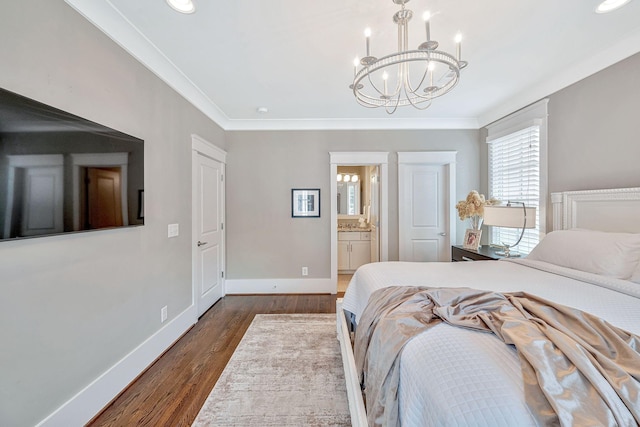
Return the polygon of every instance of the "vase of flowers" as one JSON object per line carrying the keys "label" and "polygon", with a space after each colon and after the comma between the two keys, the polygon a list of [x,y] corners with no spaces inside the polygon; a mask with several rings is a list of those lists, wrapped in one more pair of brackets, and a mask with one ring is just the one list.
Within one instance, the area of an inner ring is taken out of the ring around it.
{"label": "vase of flowers", "polygon": [[481,235],[481,229],[484,212],[484,207],[492,205],[499,204],[499,200],[492,198],[486,201],[484,196],[473,189],[468,195],[466,199],[457,203],[456,206],[460,220],[470,219],[471,224],[471,228],[467,230],[465,234],[464,244],[464,248],[476,250],[478,249]]}
{"label": "vase of flowers", "polygon": [[473,190],[467,196],[466,200],[460,201],[455,205],[461,220],[470,219],[471,225],[471,229],[478,230],[481,228],[483,215],[484,215],[484,206],[488,206],[498,204],[499,200],[492,198],[486,201],[484,195],[480,194],[475,190]]}

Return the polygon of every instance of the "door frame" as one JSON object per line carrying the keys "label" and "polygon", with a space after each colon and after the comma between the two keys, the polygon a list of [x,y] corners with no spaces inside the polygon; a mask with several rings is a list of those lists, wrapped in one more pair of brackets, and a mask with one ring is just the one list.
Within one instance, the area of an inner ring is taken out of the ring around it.
{"label": "door frame", "polygon": [[[197,300],[197,292],[196,273],[198,252],[197,248],[198,234],[196,201],[198,196],[197,191],[197,182],[198,156],[203,156],[208,157],[221,163],[222,167],[223,177],[226,173],[226,152],[196,134],[192,134],[192,200],[191,204],[192,216],[192,242],[191,246],[192,250],[192,304],[195,308],[196,318],[198,313]],[[221,243],[221,271],[226,272],[226,231],[223,226],[226,220],[225,195],[225,189],[226,185],[224,181],[221,183],[222,216],[221,220],[223,225]],[[226,296],[226,275],[221,278],[222,297]]]}
{"label": "door frame", "polygon": [[331,282],[337,294],[338,273],[337,232],[338,232],[337,215],[337,192],[336,179],[338,166],[379,166],[381,182],[379,206],[380,210],[379,239],[380,237],[380,261],[388,261],[388,254],[389,232],[388,221],[389,201],[388,188],[389,174],[388,170],[389,166],[389,152],[330,152],[330,186],[330,197],[331,269]]}
{"label": "door frame", "polygon": [[[456,161],[457,151],[426,151],[424,152],[398,152],[398,206],[400,211],[401,206],[406,206],[406,201],[401,199],[404,194],[400,181],[405,169],[407,165],[431,165],[444,166],[448,188],[446,190],[448,217],[448,236],[449,246],[456,243],[456,216],[453,204],[456,199]],[[399,260],[406,259],[405,257],[403,241],[407,238],[406,231],[402,226],[401,221],[402,217],[399,211],[398,223]]]}

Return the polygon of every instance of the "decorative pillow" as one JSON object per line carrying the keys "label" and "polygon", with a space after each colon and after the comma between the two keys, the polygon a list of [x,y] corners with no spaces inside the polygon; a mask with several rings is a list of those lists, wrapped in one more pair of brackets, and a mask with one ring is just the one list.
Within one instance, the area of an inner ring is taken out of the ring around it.
{"label": "decorative pillow", "polygon": [[[527,257],[529,259],[538,260],[573,269],[626,280],[631,278],[633,273],[636,278],[637,268],[640,258],[640,234],[624,233],[611,233],[596,231],[576,229],[555,231],[546,235]],[[637,278],[640,282],[640,273]]]}

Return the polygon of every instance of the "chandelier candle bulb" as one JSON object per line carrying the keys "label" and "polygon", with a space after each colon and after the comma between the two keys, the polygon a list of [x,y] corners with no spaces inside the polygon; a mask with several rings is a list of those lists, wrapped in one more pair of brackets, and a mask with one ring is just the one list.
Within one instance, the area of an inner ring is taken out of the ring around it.
{"label": "chandelier candle bulb", "polygon": [[366,28],[364,31],[364,33],[366,41],[366,56],[369,57],[370,55],[370,42],[371,30],[370,28]]}
{"label": "chandelier candle bulb", "polygon": [[429,63],[428,67],[429,77],[429,86],[432,87],[433,87],[433,70],[435,67],[436,66],[432,63]]}
{"label": "chandelier candle bulb", "polygon": [[384,72],[382,76],[382,77],[384,84],[384,96],[387,96],[387,84],[388,76],[387,72]]}
{"label": "chandelier candle bulb", "polygon": [[459,62],[461,58],[461,45],[462,35],[459,33],[458,33],[455,38],[456,46],[456,58]]}
{"label": "chandelier candle bulb", "polygon": [[431,40],[430,33],[430,13],[431,12],[427,11],[423,13],[423,18],[425,22],[426,36],[426,40],[429,41]]}

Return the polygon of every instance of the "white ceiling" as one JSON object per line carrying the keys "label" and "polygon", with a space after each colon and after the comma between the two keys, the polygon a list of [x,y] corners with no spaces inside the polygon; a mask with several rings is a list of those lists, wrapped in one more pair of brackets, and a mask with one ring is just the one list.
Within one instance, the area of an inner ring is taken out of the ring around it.
{"label": "white ceiling", "polygon": [[[225,129],[311,129],[478,128],[640,51],[640,0],[633,0],[620,10],[607,14],[593,13],[599,0],[414,0],[406,5],[415,12],[410,27],[410,45],[419,45],[424,34],[421,12],[429,9],[432,14],[432,38],[440,41],[440,49],[454,52],[454,36],[459,30],[463,35],[463,58],[470,64],[462,73],[460,83],[448,94],[435,100],[429,109],[421,111],[405,106],[389,117],[382,109],[369,109],[358,105],[348,87],[353,77],[353,57],[364,56],[363,28],[372,27],[372,50],[378,57],[391,53],[397,46],[397,29],[391,18],[399,7],[390,0],[234,0],[196,0],[196,13],[188,15],[177,13],[162,0],[65,0]],[[257,107],[268,107],[268,114],[258,114]]]}

